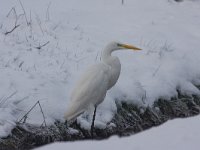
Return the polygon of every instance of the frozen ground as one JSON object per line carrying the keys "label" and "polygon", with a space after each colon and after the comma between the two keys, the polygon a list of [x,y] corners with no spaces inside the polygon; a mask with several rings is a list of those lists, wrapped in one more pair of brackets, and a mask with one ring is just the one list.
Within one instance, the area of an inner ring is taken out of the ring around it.
{"label": "frozen ground", "polygon": [[184,119],[176,119],[168,122],[158,127],[155,127],[149,130],[147,130],[141,133],[137,134],[136,135],[124,138],[120,138],[115,136],[108,139],[109,140],[98,141],[94,141],[68,142],[64,142],[51,144],[37,149],[38,150],[52,150],[56,149],[63,150],[67,149],[80,150],[80,149],[84,150],[93,149],[97,150],[110,149],[114,147],[115,150],[123,150],[121,149],[132,150],[134,149],[137,150],[181,150],[198,149],[200,146],[199,140],[200,136],[200,132],[199,128],[200,124],[200,116]]}
{"label": "frozen ground", "polygon": [[[115,55],[119,56],[122,64],[122,70],[120,78],[117,84],[108,94],[103,104],[98,108],[96,126],[104,127],[111,119],[116,111],[115,100],[121,99],[145,106],[150,105],[158,98],[163,97],[166,99],[177,95],[176,89],[179,88],[183,94],[200,94],[200,92],[193,84],[200,84],[200,67],[198,67],[200,60],[199,42],[200,34],[199,25],[200,27],[200,1],[196,0],[177,3],[171,0],[125,0],[125,4],[122,6],[120,1],[112,0],[83,0],[59,0],[55,1],[45,0],[21,0],[26,13],[26,16],[18,0],[0,0],[0,67],[1,71],[0,78],[0,137],[7,136],[20,118],[39,100],[42,106],[48,124],[52,123],[56,120],[63,120],[63,116],[69,99],[70,93],[75,81],[83,70],[89,65],[100,61],[101,49],[109,42],[115,40],[135,45],[144,49],[143,51],[135,53],[131,52],[116,52]],[[38,105],[29,115],[26,121],[33,124],[41,125],[43,121],[42,115]],[[82,116],[78,119],[85,128],[89,127],[91,120],[85,120]],[[15,24],[20,26],[15,29],[12,33],[5,35],[5,33],[11,31]]]}

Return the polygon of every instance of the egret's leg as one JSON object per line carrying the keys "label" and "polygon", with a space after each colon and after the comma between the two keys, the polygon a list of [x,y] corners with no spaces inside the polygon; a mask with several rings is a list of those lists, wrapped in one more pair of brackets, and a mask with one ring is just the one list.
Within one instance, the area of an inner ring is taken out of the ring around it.
{"label": "egret's leg", "polygon": [[91,127],[91,136],[93,139],[93,134],[94,124],[96,113],[97,106],[95,106],[93,117]]}

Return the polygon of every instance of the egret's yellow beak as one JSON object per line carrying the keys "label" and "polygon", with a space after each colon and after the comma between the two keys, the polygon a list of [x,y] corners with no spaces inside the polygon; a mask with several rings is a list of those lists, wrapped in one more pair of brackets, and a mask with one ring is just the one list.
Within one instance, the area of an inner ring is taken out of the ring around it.
{"label": "egret's yellow beak", "polygon": [[143,50],[141,49],[131,45],[124,44],[120,44],[121,47],[128,49],[139,50]]}

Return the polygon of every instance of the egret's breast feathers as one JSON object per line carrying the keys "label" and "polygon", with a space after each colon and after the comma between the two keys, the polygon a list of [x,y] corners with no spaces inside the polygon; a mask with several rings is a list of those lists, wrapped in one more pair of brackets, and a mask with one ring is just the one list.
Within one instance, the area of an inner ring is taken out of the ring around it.
{"label": "egret's breast feathers", "polygon": [[101,64],[97,64],[91,67],[82,75],[80,76],[83,77],[79,80],[71,94],[71,101],[80,101],[96,99],[100,98],[101,94],[105,95],[104,93],[106,92],[108,87],[110,75],[109,73],[110,69],[109,66],[107,66],[103,64],[99,63]]}

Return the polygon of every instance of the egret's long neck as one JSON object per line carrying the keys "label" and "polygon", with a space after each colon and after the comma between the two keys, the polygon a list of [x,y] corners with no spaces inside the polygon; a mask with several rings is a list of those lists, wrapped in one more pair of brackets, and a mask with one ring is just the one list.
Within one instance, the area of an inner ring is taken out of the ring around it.
{"label": "egret's long neck", "polygon": [[108,46],[103,50],[102,55],[102,61],[106,63],[107,61],[107,59],[108,61],[111,56],[111,53],[117,49],[113,49],[109,46]]}
{"label": "egret's long neck", "polygon": [[116,84],[117,81],[119,77],[121,69],[121,65],[119,60],[118,57],[114,56],[111,56],[111,53],[116,50],[120,50],[119,49],[113,48],[114,47],[108,45],[103,51],[102,54],[102,59],[103,63],[111,67],[108,68],[110,69],[109,74],[110,74],[108,88],[109,89]]}

